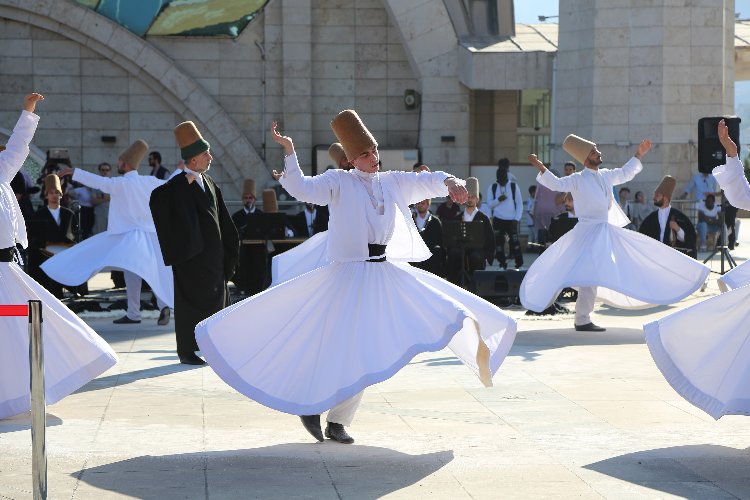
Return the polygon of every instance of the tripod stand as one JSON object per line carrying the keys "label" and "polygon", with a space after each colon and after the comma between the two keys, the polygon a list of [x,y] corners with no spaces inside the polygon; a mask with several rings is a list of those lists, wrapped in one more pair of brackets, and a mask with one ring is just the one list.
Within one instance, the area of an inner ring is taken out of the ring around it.
{"label": "tripod stand", "polygon": [[[716,254],[719,253],[721,257],[721,266],[719,274],[723,275],[728,271],[737,266],[737,265],[730,253],[727,244],[727,239],[725,219],[725,214],[728,204],[726,197],[722,190],[721,195],[722,199],[720,207],[719,219],[720,233],[719,231],[720,244],[716,245],[713,251],[703,262],[705,264],[713,259]],[[726,259],[728,267],[725,272],[725,259]]]}

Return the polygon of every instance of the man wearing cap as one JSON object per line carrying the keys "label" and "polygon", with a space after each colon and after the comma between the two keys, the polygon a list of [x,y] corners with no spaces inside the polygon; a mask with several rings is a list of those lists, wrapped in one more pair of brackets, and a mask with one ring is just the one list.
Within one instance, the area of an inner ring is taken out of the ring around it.
{"label": "man wearing cap", "polygon": [[53,255],[45,249],[49,244],[56,245],[69,246],[74,243],[73,226],[74,212],[60,205],[63,194],[60,179],[56,174],[48,174],[44,179],[44,189],[47,205],[39,207],[29,225],[30,246],[29,257],[29,274],[58,299],[63,299],[63,288],[61,284],[48,276],[40,269],[41,265]]}
{"label": "man wearing cap", "polygon": [[571,134],[564,141],[562,148],[585,167],[582,171],[560,178],[551,173],[534,154],[529,156],[530,163],[538,169],[537,181],[552,190],[571,193],[575,203],[575,213],[579,221],[572,229],[561,237],[536,260],[527,273],[521,286],[520,299],[525,308],[535,311],[544,311],[555,299],[564,287],[579,287],[574,327],[580,331],[604,331],[589,318],[598,294],[617,307],[641,307],[646,304],[669,304],[682,299],[702,286],[709,271],[707,267],[684,255],[643,235],[622,228],[630,222],[614,198],[613,186],[631,181],[642,168],[641,159],[651,149],[651,141],[645,138],[639,145],[634,156],[620,169],[600,169],[602,156],[595,143]]}
{"label": "man wearing cap", "polygon": [[351,164],[348,160],[341,144],[337,142],[331,144],[328,151],[329,157],[333,160],[335,167],[341,169],[346,170],[350,170],[353,168]]}
{"label": "man wearing cap", "polygon": [[[195,329],[198,342],[215,372],[238,391],[271,408],[301,416],[303,427],[321,442],[325,436],[340,443],[354,442],[345,429],[352,421],[364,389],[393,375],[419,352],[438,350],[448,345],[488,386],[515,335],[515,323],[499,309],[442,279],[406,264],[431,257],[414,224],[408,205],[435,196],[451,196],[456,203],[465,202],[467,193],[463,182],[444,172],[381,171],[377,143],[354,110],[343,110],[330,123],[354,170],[331,169],[314,177],[303,176],[290,137],[279,135],[275,121],[271,131],[273,139],[285,149],[285,173],[273,173],[290,195],[302,201],[329,206],[331,218],[327,235],[328,263],[285,281],[200,323]],[[325,435],[321,427],[321,413],[329,410]],[[252,322],[252,335],[246,328]]]}
{"label": "man wearing cap", "polygon": [[[263,290],[266,279],[266,265],[267,251],[264,245],[240,245],[238,268],[232,280],[243,293],[254,294]],[[242,200],[243,206],[232,215],[232,220],[235,225],[241,240],[245,238],[245,234],[248,229],[252,230],[254,220],[256,215],[264,212],[256,206],[256,184],[254,179],[245,179],[243,183]]]}
{"label": "man wearing cap", "polygon": [[522,215],[524,206],[520,188],[509,175],[509,162],[505,159],[501,159],[496,174],[496,182],[489,187],[487,195],[487,203],[492,212],[493,229],[498,233],[497,248],[497,256],[501,269],[505,269],[507,264],[504,248],[507,235],[509,249],[515,260],[515,269],[519,270],[523,264],[523,256],[518,235],[518,225]]}
{"label": "man wearing cap", "polygon": [[[35,113],[37,102],[45,99],[41,94],[31,93],[24,98],[23,110],[7,143],[7,149],[0,148],[0,304],[25,304],[31,300],[41,301],[43,313],[43,353],[45,369],[45,400],[49,406],[77,390],[117,363],[117,357],[113,350],[81,319],[21,269],[16,245],[26,247],[28,243],[25,223],[10,182],[20,170],[29,153],[29,147],[40,117]],[[0,332],[2,336],[2,347],[0,351],[0,420],[26,412],[30,409],[28,317],[0,317]]]}
{"label": "man wearing cap", "polygon": [[195,325],[230,304],[227,282],[234,275],[238,259],[239,241],[237,230],[228,212],[220,189],[208,174],[212,159],[209,142],[205,141],[193,122],[188,121],[180,124],[173,130],[185,165],[184,171],[153,191],[150,203],[164,263],[172,266],[175,291],[175,326],[178,357],[183,364],[201,365],[206,363],[195,353],[198,349],[195,339]]}
{"label": "man wearing cap", "polygon": [[124,270],[127,299],[127,310],[124,316],[115,320],[114,324],[137,324],[141,322],[141,293],[142,281],[146,280],[155,295],[160,314],[157,324],[168,325],[174,294],[170,269],[161,262],[159,245],[148,207],[148,200],[152,191],[166,181],[154,177],[139,175],[137,170],[148,150],[147,142],[138,139],[121,154],[118,160],[117,169],[121,176],[112,178],[99,175],[80,169],[67,168],[61,172],[61,176],[72,175],[72,180],[111,195],[107,230],[86,240],[48,260],[41,268],[50,276],[65,285],[77,285],[85,282],[92,276],[107,267]]}
{"label": "man wearing cap", "polygon": [[[481,224],[483,236],[483,248],[467,248],[464,255],[468,260],[468,272],[472,275],[475,270],[484,270],[487,264],[491,265],[494,259],[496,245],[495,236],[491,223],[488,217],[478,209],[477,205],[479,201],[479,180],[474,177],[470,177],[465,180],[468,196],[462,216],[462,222]],[[450,274],[449,280],[456,284],[460,283],[461,275],[464,265],[464,257],[459,247],[449,247],[448,252],[448,266]]]}
{"label": "man wearing cap", "polygon": [[697,259],[696,232],[692,223],[685,214],[671,206],[671,200],[676,184],[676,180],[667,174],[655,190],[653,200],[657,210],[649,214],[642,222],[639,229],[641,233],[678,249],[684,249],[683,252],[692,257]]}

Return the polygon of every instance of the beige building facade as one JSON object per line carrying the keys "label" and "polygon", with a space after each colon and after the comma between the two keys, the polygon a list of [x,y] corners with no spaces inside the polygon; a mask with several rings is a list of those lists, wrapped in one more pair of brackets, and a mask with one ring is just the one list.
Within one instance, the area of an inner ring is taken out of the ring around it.
{"label": "beige building facade", "polygon": [[325,165],[315,165],[315,151],[335,140],[328,123],[340,109],[356,108],[384,149],[419,150],[423,163],[467,177],[475,166],[492,165],[502,156],[520,165],[531,150],[558,165],[566,158],[558,146],[568,132],[596,139],[612,164],[625,161],[641,138],[649,135],[657,144],[639,181],[645,188],[667,172],[685,181],[695,169],[698,118],[733,113],[733,82],[750,74],[750,48],[741,34],[746,24],[735,22],[733,0],[561,0],[559,24],[515,25],[511,0],[476,2],[457,0],[270,0],[237,37],[139,36],[82,4],[69,0],[0,0],[0,141],[16,119],[22,96],[32,89],[47,95],[34,145],[37,159],[51,148],[68,148],[73,165],[91,169],[101,161],[115,162],[119,152],[140,137],[161,153],[171,170],[179,159],[171,128],[182,120],[195,120],[216,154],[212,170],[229,198],[238,198],[243,178],[254,177],[260,186],[273,184],[268,170],[281,167],[282,154],[266,133],[273,119],[293,138],[305,171],[322,171]]}

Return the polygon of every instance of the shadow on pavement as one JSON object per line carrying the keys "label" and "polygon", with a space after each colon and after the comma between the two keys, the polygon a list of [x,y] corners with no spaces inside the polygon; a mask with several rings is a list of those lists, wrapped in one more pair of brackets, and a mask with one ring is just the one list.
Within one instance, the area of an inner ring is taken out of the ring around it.
{"label": "shadow on pavement", "polygon": [[412,361],[408,364],[413,365],[423,364],[429,366],[447,366],[460,365],[464,364],[456,357],[453,356],[449,357],[435,358],[416,361]]}
{"label": "shadow on pavement", "polygon": [[101,377],[93,380],[75,393],[83,393],[108,388],[115,386],[122,386],[140,380],[164,376],[179,372],[202,368],[201,366],[186,365],[178,362],[173,364],[165,365],[144,369]]}
{"label": "shadow on pavement", "polygon": [[615,328],[607,327],[607,331],[601,332],[581,332],[574,329],[571,324],[566,327],[557,329],[533,330],[522,331],[518,333],[509,356],[521,356],[527,361],[533,361],[541,351],[571,346],[620,345],[645,344],[643,329],[621,328]]}
{"label": "shadow on pavement", "polygon": [[584,466],[586,468],[624,481],[685,498],[721,498],[734,496],[747,499],[750,495],[750,449],[738,449],[717,445],[688,445],[642,451],[619,456]]}
{"label": "shadow on pavement", "polygon": [[452,450],[419,455],[410,455],[384,448],[354,445],[342,445],[328,441],[318,444],[285,444],[260,448],[160,456],[141,456],[76,472],[71,475],[96,488],[136,498],[313,498],[342,498],[375,499],[419,482],[453,460]]}
{"label": "shadow on pavement", "polygon": [[[0,419],[0,434],[19,431],[29,430],[31,427],[31,413],[28,411],[18,415],[4,419]],[[46,415],[46,427],[62,425],[63,421],[59,418],[52,414],[48,413]]]}

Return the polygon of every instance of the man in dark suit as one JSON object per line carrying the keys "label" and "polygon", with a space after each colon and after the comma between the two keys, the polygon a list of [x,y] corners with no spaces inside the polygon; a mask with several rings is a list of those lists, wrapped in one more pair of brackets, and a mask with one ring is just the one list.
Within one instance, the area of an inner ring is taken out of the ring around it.
{"label": "man in dark suit", "polygon": [[291,217],[291,224],[295,237],[310,237],[320,232],[328,230],[328,223],[329,215],[327,206],[319,206],[309,203],[305,203],[302,211]]}
{"label": "man in dark suit", "polygon": [[55,245],[68,246],[74,243],[73,227],[74,213],[60,204],[63,195],[60,179],[56,174],[49,174],[44,179],[45,195],[48,206],[41,206],[35,213],[30,225],[30,233],[31,239],[29,247],[29,274],[58,299],[63,299],[63,286],[46,275],[39,266],[53,255],[46,249],[48,245]]}
{"label": "man in dark suit", "polygon": [[414,205],[416,211],[414,215],[415,224],[425,244],[433,255],[430,258],[421,262],[412,262],[414,266],[442,277],[445,277],[445,268],[446,254],[443,233],[442,224],[439,218],[431,213],[429,209],[431,203],[431,199],[426,199]]}
{"label": "man in dark suit", "polygon": [[466,181],[466,187],[469,193],[464,210],[461,214],[461,220],[465,223],[482,224],[483,243],[481,248],[466,248],[463,255],[460,247],[452,246],[448,247],[448,279],[455,284],[461,284],[461,275],[465,268],[471,276],[475,270],[484,270],[487,264],[491,265],[494,260],[496,245],[495,235],[490,219],[478,209],[479,197],[479,180],[474,177],[468,177]]}
{"label": "man in dark suit", "polygon": [[696,231],[691,221],[685,214],[671,206],[672,195],[677,182],[672,176],[665,176],[654,192],[654,203],[658,209],[644,219],[639,229],[641,233],[658,240],[692,257],[697,259]]}
{"label": "man in dark suit", "polygon": [[212,159],[209,143],[204,140],[192,121],[180,123],[174,130],[177,142],[186,165],[185,170],[152,192],[150,205],[165,265],[172,265],[175,292],[175,323],[178,355],[181,363],[199,365],[206,363],[195,352],[198,348],[195,338],[195,325],[229,305],[229,295],[226,283],[233,275],[237,264],[239,247],[238,233],[225,205],[221,191],[212,179],[207,174]]}
{"label": "man in dark suit", "polygon": [[149,165],[152,169],[149,175],[156,177],[159,179],[167,179],[170,173],[169,170],[161,165],[162,159],[160,152],[156,151],[152,151],[148,157],[148,161]]}
{"label": "man in dark suit", "polygon": [[[240,248],[238,269],[233,278],[235,285],[244,293],[251,295],[258,293],[266,288],[267,276],[267,259],[268,251],[265,245],[259,244],[242,244]],[[242,202],[244,206],[233,214],[232,219],[241,239],[258,239],[256,217],[264,212],[256,206],[256,184],[254,179],[245,179],[243,186]]]}

